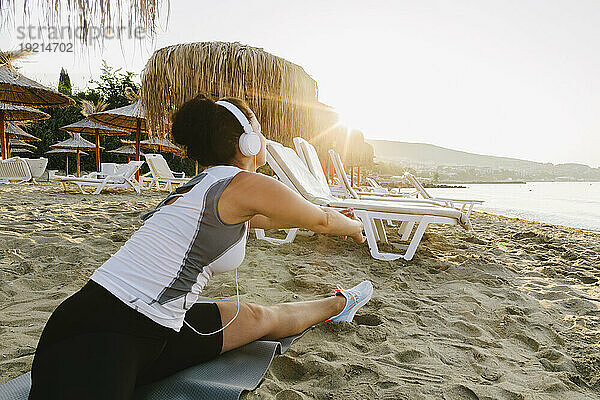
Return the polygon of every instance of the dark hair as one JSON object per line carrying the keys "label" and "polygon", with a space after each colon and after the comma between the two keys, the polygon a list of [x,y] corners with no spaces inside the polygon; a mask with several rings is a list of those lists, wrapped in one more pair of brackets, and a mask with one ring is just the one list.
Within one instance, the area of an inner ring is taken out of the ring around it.
{"label": "dark hair", "polygon": [[[243,128],[235,116],[228,110],[202,94],[199,95],[183,104],[173,116],[172,135],[174,141],[186,147],[189,158],[196,160],[203,166],[229,164],[235,156],[239,138],[243,132]],[[231,103],[240,109],[249,120],[254,116],[247,103],[240,99],[228,97],[222,99]]]}

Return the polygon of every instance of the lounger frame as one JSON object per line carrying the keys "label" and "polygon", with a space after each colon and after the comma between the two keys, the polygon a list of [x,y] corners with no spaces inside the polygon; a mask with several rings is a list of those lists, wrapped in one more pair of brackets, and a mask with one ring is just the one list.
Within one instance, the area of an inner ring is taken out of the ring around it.
{"label": "lounger frame", "polygon": [[[96,172],[91,173],[83,177],[63,176],[57,176],[52,173],[49,177],[49,181],[54,181],[60,183],[66,192],[67,183],[77,185],[82,194],[100,194],[103,189],[108,188],[132,188],[137,194],[141,193],[141,185],[135,178],[135,174],[144,163],[144,161],[131,161],[127,164],[119,165],[115,175],[107,175],[105,176],[100,173]],[[93,189],[87,190],[88,186]]]}

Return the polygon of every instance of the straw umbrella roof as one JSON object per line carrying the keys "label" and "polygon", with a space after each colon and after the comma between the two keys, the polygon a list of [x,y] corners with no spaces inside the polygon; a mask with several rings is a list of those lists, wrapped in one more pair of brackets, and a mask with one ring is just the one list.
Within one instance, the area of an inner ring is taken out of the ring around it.
{"label": "straw umbrella roof", "polygon": [[84,119],[68,125],[59,128],[62,130],[75,133],[95,135],[96,133],[110,135],[116,135],[127,134],[131,133],[120,129],[113,128],[102,125],[88,119],[89,118],[84,118]]}
{"label": "straw umbrella roof", "polygon": [[141,119],[141,131],[146,131],[146,114],[140,100],[138,100],[130,105],[89,115],[88,118],[94,122],[110,127],[135,132],[137,125],[137,121]]}
{"label": "straw umbrella roof", "polygon": [[[77,154],[77,151],[78,150],[57,148],[58,149],[53,149],[46,152],[44,153],[47,154],[73,154],[73,155]],[[84,156],[89,154],[83,151],[79,151],[79,155]]]}
{"label": "straw umbrella roof", "polygon": [[49,146],[54,149],[71,149],[78,150],[76,149],[83,150],[95,150],[96,146],[95,144],[82,138],[79,133],[73,133],[71,138],[61,142]]}
{"label": "straw umbrella roof", "polygon": [[180,147],[169,141],[165,139],[153,138],[154,139],[144,140],[140,142],[142,147],[155,150],[164,151],[175,153],[184,153],[184,150]]}
{"label": "straw umbrella roof", "polygon": [[[124,27],[129,26],[131,30],[137,27],[145,27],[145,32],[152,36],[156,30],[159,14],[166,4],[167,12],[170,5],[170,0],[130,0],[126,2],[121,0],[83,1],[62,1],[58,0],[48,1],[31,1],[3,0],[2,4],[3,14],[5,9],[8,18],[14,13],[15,7],[22,10],[25,21],[29,23],[32,15],[39,15],[41,20],[35,19],[32,23],[45,23],[49,26],[55,26],[59,24],[65,25],[64,17],[67,17],[69,21],[75,21],[82,27],[97,27],[103,31],[111,27]],[[89,34],[94,31],[90,29],[81,29],[81,33],[76,36],[86,46],[96,42],[90,40]],[[120,32],[116,29],[115,36],[120,40],[131,36],[131,31]],[[12,21],[18,21],[17,15],[12,15]]]}
{"label": "straw umbrella roof", "polygon": [[174,111],[199,93],[203,93],[214,99],[231,96],[246,100],[256,114],[267,137],[286,143],[299,132],[314,130],[311,118],[311,108],[306,106],[317,101],[317,83],[301,67],[282,58],[271,54],[261,49],[237,43],[221,42],[200,42],[174,45],[157,50],[148,61],[142,74],[141,98],[146,109],[150,137],[170,138],[170,128]]}
{"label": "straw umbrella roof", "polygon": [[[140,146],[144,148],[156,151],[160,151],[169,152],[176,154],[184,154],[185,150],[181,147],[180,147],[166,139],[153,138],[153,139],[144,140],[140,141]],[[131,145],[135,145],[135,141],[127,140],[121,140],[121,142],[127,144]]]}
{"label": "straw umbrella roof", "polygon": [[[136,152],[135,146],[131,144],[127,144],[116,149],[107,151],[109,153],[110,153],[129,156],[135,156]],[[141,153],[142,155],[145,153]]]}
{"label": "straw umbrella roof", "polygon": [[26,132],[19,126],[15,124],[11,123],[7,123],[5,130],[7,137],[12,138],[23,140],[32,141],[40,141],[41,139],[34,136]]}
{"label": "straw umbrella roof", "polygon": [[8,142],[12,152],[12,149],[20,148],[24,148],[37,149],[37,147],[36,146],[31,144],[24,141],[18,140],[11,140]]}
{"label": "straw umbrella roof", "polygon": [[37,110],[33,108],[0,103],[0,112],[4,112],[4,121],[24,121],[45,119],[50,118],[50,115],[41,111]]}
{"label": "straw umbrella roof", "polygon": [[5,52],[0,52],[0,102],[16,105],[26,106],[47,107],[61,107],[75,104],[74,100],[67,96],[30,79],[17,72],[11,65],[12,61],[22,57],[28,53],[24,51],[7,51]]}

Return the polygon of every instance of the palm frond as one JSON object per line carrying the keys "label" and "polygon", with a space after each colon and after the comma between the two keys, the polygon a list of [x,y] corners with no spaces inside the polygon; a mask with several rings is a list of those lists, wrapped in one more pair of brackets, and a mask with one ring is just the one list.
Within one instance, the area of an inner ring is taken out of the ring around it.
{"label": "palm frond", "polygon": [[133,103],[140,99],[140,95],[139,91],[137,91],[130,87],[126,87],[125,92],[125,97],[132,103]]}
{"label": "palm frond", "polygon": [[82,108],[81,113],[86,117],[90,116],[89,115],[97,113],[103,111],[107,108],[107,103],[100,99],[95,103],[89,100],[87,100],[83,99],[82,101],[81,99],[81,106]]}
{"label": "palm frond", "polygon": [[[13,62],[17,60],[22,59],[30,55],[32,53],[25,50],[15,50],[1,51],[0,49],[0,66],[4,66],[14,70]],[[0,0],[0,4],[1,2],[3,0]]]}

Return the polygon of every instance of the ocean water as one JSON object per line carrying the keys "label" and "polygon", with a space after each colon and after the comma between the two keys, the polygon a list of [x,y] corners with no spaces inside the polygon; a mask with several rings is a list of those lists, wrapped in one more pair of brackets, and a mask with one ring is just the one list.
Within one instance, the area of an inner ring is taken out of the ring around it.
{"label": "ocean water", "polygon": [[484,205],[475,206],[475,210],[511,217],[587,230],[600,232],[600,182],[531,182],[524,184],[480,184],[466,185],[467,189],[427,189],[430,194],[441,197],[485,200]]}

